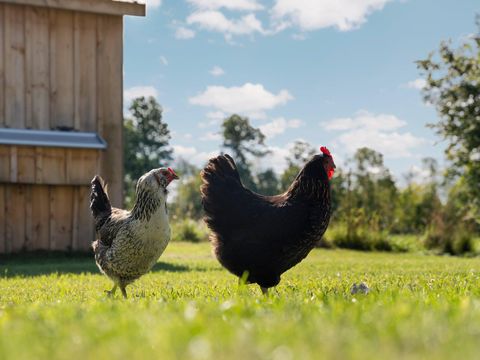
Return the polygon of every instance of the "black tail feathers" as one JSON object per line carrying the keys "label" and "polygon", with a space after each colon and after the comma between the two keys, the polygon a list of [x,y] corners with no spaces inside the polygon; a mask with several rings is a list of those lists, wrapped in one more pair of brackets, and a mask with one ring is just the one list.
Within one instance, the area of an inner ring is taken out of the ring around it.
{"label": "black tail feathers", "polygon": [[110,215],[112,210],[110,202],[103,179],[97,175],[92,179],[91,184],[90,207],[92,214],[96,221],[100,218],[104,218]]}
{"label": "black tail feathers", "polygon": [[240,182],[240,177],[235,163],[233,159],[227,154],[223,155],[220,155],[214,158],[210,159],[207,165],[202,173],[202,178],[207,181],[212,177],[228,178],[232,178]]}

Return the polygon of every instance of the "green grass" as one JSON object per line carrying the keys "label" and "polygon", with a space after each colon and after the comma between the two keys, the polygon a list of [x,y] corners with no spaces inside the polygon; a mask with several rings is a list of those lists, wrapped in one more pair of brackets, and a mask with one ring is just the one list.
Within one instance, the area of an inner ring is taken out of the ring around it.
{"label": "green grass", "polygon": [[[437,257],[414,254],[365,253],[340,250],[314,250],[305,261],[284,275],[281,283],[270,296],[264,297],[256,286],[237,287],[237,280],[221,268],[211,256],[208,244],[172,243],[153,272],[128,287],[129,299],[107,298],[103,291],[111,286],[110,282],[98,272],[90,257],[53,256],[40,258],[31,257],[0,258],[0,359],[276,359],[406,359],[478,358],[480,331],[480,258]],[[350,295],[351,284],[365,281],[372,289],[368,295]]]}

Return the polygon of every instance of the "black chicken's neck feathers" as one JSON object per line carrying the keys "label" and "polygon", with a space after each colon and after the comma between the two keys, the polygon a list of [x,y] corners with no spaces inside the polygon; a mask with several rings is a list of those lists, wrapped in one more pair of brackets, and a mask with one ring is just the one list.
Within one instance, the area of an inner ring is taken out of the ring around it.
{"label": "black chicken's neck feathers", "polygon": [[321,160],[322,159],[321,155],[317,155],[307,163],[297,176],[287,191],[286,195],[287,195],[289,199],[300,197],[304,198],[306,200],[313,200],[313,201],[321,199],[330,198],[330,187],[329,180]]}

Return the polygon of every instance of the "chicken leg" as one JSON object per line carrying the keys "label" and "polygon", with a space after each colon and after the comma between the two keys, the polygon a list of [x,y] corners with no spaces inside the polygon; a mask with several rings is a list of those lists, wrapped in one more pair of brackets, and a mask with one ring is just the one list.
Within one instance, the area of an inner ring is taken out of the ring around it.
{"label": "chicken leg", "polygon": [[122,294],[125,299],[127,299],[127,295],[125,287],[127,286],[125,285],[120,285],[120,287]]}
{"label": "chicken leg", "polygon": [[113,288],[110,290],[105,290],[105,294],[106,293],[108,297],[113,297],[115,295],[117,288],[117,284],[114,284]]}

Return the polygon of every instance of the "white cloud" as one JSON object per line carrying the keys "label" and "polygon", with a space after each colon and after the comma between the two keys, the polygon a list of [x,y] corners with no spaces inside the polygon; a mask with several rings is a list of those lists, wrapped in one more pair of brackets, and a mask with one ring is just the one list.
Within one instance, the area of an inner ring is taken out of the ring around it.
{"label": "white cloud", "polygon": [[275,4],[271,12],[274,21],[279,22],[287,23],[291,26],[297,26],[306,31],[310,31],[330,27],[335,27],[342,31],[346,31],[354,29],[365,23],[368,15],[375,11],[381,10],[387,2],[392,0],[287,0],[276,0]]}
{"label": "white cloud", "polygon": [[207,10],[205,11],[199,11],[189,15],[186,21],[189,25],[195,25],[206,30],[223,33],[227,40],[231,39],[232,35],[249,35],[257,32],[262,34],[265,33],[261,22],[256,18],[255,14],[248,14],[238,19],[229,19],[222,13],[218,11]]}
{"label": "white cloud", "polygon": [[[286,168],[288,164],[286,158],[290,155],[290,151],[294,146],[296,142],[292,141],[283,146],[269,146],[268,149],[271,152],[259,160],[259,168],[262,169],[272,168],[278,175],[282,174]],[[301,139],[295,139],[298,140],[303,140]]]}
{"label": "white cloud", "polygon": [[227,116],[224,112],[220,111],[214,111],[206,113],[206,116],[208,120],[203,122],[198,123],[199,128],[204,128],[208,127],[215,126],[221,123]]}
{"label": "white cloud", "polygon": [[158,96],[158,92],[156,88],[152,86],[135,86],[124,90],[124,105],[128,107],[133,99],[143,96],[145,97],[149,97],[151,96],[157,98]]}
{"label": "white cloud", "polygon": [[427,183],[431,178],[431,174],[429,170],[425,168],[420,167],[416,165],[412,165],[409,170],[408,175],[412,176],[411,177],[410,181],[414,183],[421,184]]}
{"label": "white cloud", "polygon": [[211,158],[218,155],[218,151],[209,151],[211,152],[199,151],[195,147],[191,147],[179,145],[172,145],[176,157],[180,157],[187,160],[191,163],[197,166],[204,166],[207,161]]}
{"label": "white cloud", "polygon": [[257,84],[247,83],[238,87],[210,86],[203,92],[188,99],[191,104],[215,108],[217,110],[227,114],[236,113],[254,118],[264,118],[266,110],[272,109],[280,105],[283,105],[293,98],[291,94],[286,90],[282,90],[276,95],[266,90],[262,84]]}
{"label": "white cloud", "polygon": [[426,86],[426,80],[422,78],[418,78],[414,80],[409,82],[408,82],[406,86],[409,88],[411,88],[421,90]]}
{"label": "white cloud", "polygon": [[[267,36],[276,34],[288,28],[295,28],[301,32],[292,35],[293,40],[305,40],[303,32],[316,30],[330,27],[334,27],[342,31],[348,31],[359,27],[366,22],[369,15],[382,9],[385,5],[394,0],[275,0],[270,8],[266,9],[258,0],[187,0],[193,7],[193,11],[186,19],[186,24],[196,26],[200,29],[222,33],[230,44],[234,44],[232,36],[261,34]],[[256,11],[262,10],[261,14],[270,14],[270,21],[268,26],[264,26],[256,16]],[[238,17],[227,17],[222,10],[235,11],[246,11],[248,14]]]}
{"label": "white cloud", "polygon": [[283,117],[274,119],[270,122],[263,125],[259,126],[259,128],[264,135],[268,138],[272,138],[283,133],[288,129],[293,128],[298,128],[303,125],[305,125],[303,121],[299,119],[295,119],[287,120]]}
{"label": "white cloud", "polygon": [[181,26],[180,26],[176,29],[175,34],[175,38],[177,39],[186,40],[194,38],[196,34],[195,31],[192,30],[188,28]]}
{"label": "white cloud", "polygon": [[214,120],[222,120],[226,118],[227,116],[224,112],[220,111],[211,111],[213,112],[208,112],[206,115],[209,119]]}
{"label": "white cloud", "polygon": [[400,129],[408,124],[394,115],[382,114],[377,115],[364,111],[360,111],[354,117],[346,118],[339,118],[319,124],[328,131],[334,131],[341,132],[338,136],[333,139],[332,144],[337,148],[351,155],[359,148],[364,147],[368,147],[380,152],[390,158],[395,158],[412,157],[415,149],[427,142],[424,138],[418,137],[409,132],[401,132]]}
{"label": "white cloud", "polygon": [[204,141],[220,141],[222,138],[221,134],[218,132],[208,132],[200,137],[199,140]]}
{"label": "white cloud", "polygon": [[225,74],[225,72],[222,68],[218,66],[214,66],[210,71],[210,74],[217,77]]}
{"label": "white cloud", "polygon": [[168,61],[166,57],[162,55],[161,57],[160,55],[160,60],[162,64],[166,66],[168,65]]}
{"label": "white cloud", "polygon": [[191,4],[200,9],[209,10],[217,10],[223,8],[230,10],[245,11],[254,11],[263,9],[263,6],[255,0],[186,0]]}
{"label": "white cloud", "polygon": [[397,129],[406,125],[407,123],[393,115],[383,114],[375,115],[363,110],[356,113],[355,117],[342,118],[338,118],[321,123],[321,126],[328,130],[336,130],[338,131],[365,128],[376,131],[381,130],[387,131]]}
{"label": "white cloud", "polygon": [[289,150],[293,144],[288,144],[284,147],[273,146],[269,146],[270,153],[263,157],[259,162],[259,167],[263,169],[272,168],[276,174],[280,174],[284,171],[287,166],[286,158],[289,154]]}

